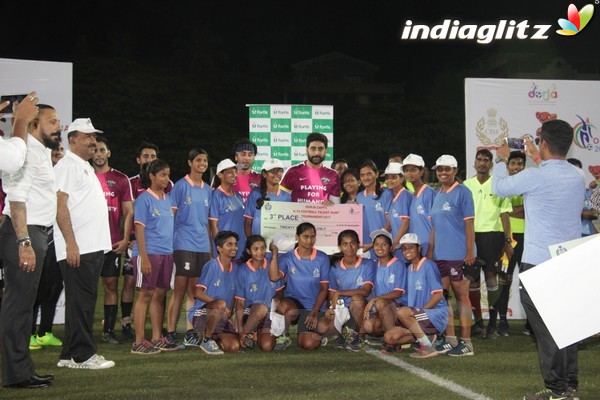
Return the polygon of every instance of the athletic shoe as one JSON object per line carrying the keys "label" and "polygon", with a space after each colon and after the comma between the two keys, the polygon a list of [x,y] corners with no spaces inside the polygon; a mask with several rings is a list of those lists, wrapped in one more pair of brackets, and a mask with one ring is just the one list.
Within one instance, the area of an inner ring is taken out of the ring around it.
{"label": "athletic shoe", "polygon": [[534,336],[534,334],[529,324],[526,324],[523,330],[523,334],[527,336]]}
{"label": "athletic shoe", "polygon": [[36,335],[31,335],[30,339],[29,348],[30,351],[34,350],[38,350],[42,348],[42,346],[37,342]]}
{"label": "athletic shoe", "polygon": [[194,332],[190,330],[185,333],[183,344],[187,347],[200,347],[201,340],[198,336],[196,332]]}
{"label": "athletic shoe", "polygon": [[364,349],[365,345],[366,347],[366,342],[362,339],[357,337],[348,344],[346,346],[346,350],[354,352],[359,352]]}
{"label": "athletic shoe", "polygon": [[485,333],[485,329],[483,325],[483,321],[482,320],[478,320],[472,325],[471,332],[471,336],[475,336],[482,335]]}
{"label": "athletic shoe", "polygon": [[102,342],[108,344],[115,344],[117,345],[122,343],[116,339],[114,332],[104,332],[102,335]]}
{"label": "athletic shoe", "polygon": [[571,392],[567,391],[558,393],[546,388],[538,393],[531,395],[525,395],[522,400],[572,400],[573,398]]}
{"label": "athletic shoe", "polygon": [[334,346],[335,349],[345,349],[347,345],[347,341],[345,337],[346,336],[339,334],[341,335],[338,335],[335,341]]}
{"label": "athletic shoe", "polygon": [[68,368],[79,369],[97,370],[110,368],[115,366],[115,361],[106,360],[102,355],[95,354],[85,361],[80,363],[74,362]]}
{"label": "athletic shoe", "polygon": [[277,337],[276,341],[275,350],[284,350],[290,346],[291,345],[291,341],[290,337],[286,335],[282,335],[282,336]]}
{"label": "athletic shoe", "polygon": [[508,320],[500,320],[497,331],[500,336],[509,336],[509,325],[507,321]]}
{"label": "athletic shoe", "polygon": [[75,362],[71,359],[59,359],[57,366],[59,368],[65,368],[63,367],[72,368],[73,363]]}
{"label": "athletic shoe", "polygon": [[322,336],[321,339],[321,343],[320,347],[324,347],[328,345],[329,340],[327,336]]}
{"label": "athletic shoe", "polygon": [[241,346],[246,349],[250,350],[254,348],[255,344],[255,342],[252,334],[248,334],[244,335],[241,341]]}
{"label": "athletic shoe", "polygon": [[142,340],[144,341],[137,343],[133,343],[131,347],[131,353],[133,354],[146,355],[151,355],[158,354],[162,351],[161,350],[157,348],[150,342],[146,340]]}
{"label": "athletic shoe", "polygon": [[435,342],[434,346],[437,352],[440,354],[448,353],[449,351],[453,349],[452,345],[446,341],[444,337],[442,337]]}
{"label": "athletic shoe", "polygon": [[499,335],[496,328],[494,327],[490,327],[488,326],[485,330],[483,334],[483,337],[486,339],[496,339]]}
{"label": "athletic shoe", "polygon": [[578,388],[575,388],[569,387],[568,391],[571,393],[572,397],[573,400],[580,400],[578,390]]}
{"label": "athletic shoe", "polygon": [[421,358],[429,358],[434,357],[438,355],[438,353],[433,345],[429,346],[426,346],[422,344],[420,344],[420,346],[418,350],[414,352],[409,355],[411,358],[423,359]]}
{"label": "athletic shoe", "polygon": [[164,335],[164,338],[169,341],[170,344],[177,346],[177,350],[181,350],[185,349],[185,345],[181,342],[178,340],[177,333],[175,332],[171,332]]}
{"label": "athletic shoe", "polygon": [[446,353],[450,356],[460,357],[463,356],[472,356],[474,355],[474,351],[472,350],[467,346],[465,341],[461,339],[456,347],[453,348],[449,351]]}
{"label": "athletic shoe", "polygon": [[382,336],[378,337],[369,335],[366,335],[366,343],[371,346],[382,346],[384,345],[384,341]]}
{"label": "athletic shoe", "polygon": [[41,336],[36,336],[36,340],[39,345],[42,346],[54,346],[58,347],[62,346],[62,341],[58,338],[54,336],[51,332],[46,332],[45,335]]}
{"label": "athletic shoe", "polygon": [[381,353],[388,355],[393,355],[398,353],[401,351],[401,347],[397,345],[389,344],[385,343],[387,344],[384,344],[381,350]]}
{"label": "athletic shoe", "polygon": [[163,337],[151,342],[153,346],[161,351],[175,351],[179,350],[179,346],[177,344],[170,342],[167,338]]}
{"label": "athletic shoe", "polygon": [[123,342],[133,342],[135,338],[134,335],[132,327],[130,323],[128,323],[122,327],[121,338]]}
{"label": "athletic shoe", "polygon": [[201,342],[200,348],[207,354],[212,355],[220,355],[224,354],[222,350],[221,350],[216,342],[212,339],[208,339]]}

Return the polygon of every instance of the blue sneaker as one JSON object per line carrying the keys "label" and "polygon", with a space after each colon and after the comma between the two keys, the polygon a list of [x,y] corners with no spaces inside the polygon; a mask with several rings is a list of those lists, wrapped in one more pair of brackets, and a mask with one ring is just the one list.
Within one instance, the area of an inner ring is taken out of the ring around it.
{"label": "blue sneaker", "polygon": [[453,348],[451,344],[446,341],[444,337],[438,339],[434,344],[435,349],[439,354],[443,354],[449,352]]}
{"label": "blue sneaker", "polygon": [[201,350],[203,350],[206,354],[213,355],[223,355],[224,353],[219,347],[217,343],[212,339],[208,339],[201,342],[200,346]]}
{"label": "blue sneaker", "polygon": [[201,340],[196,333],[190,330],[191,331],[186,332],[183,343],[185,347],[200,347],[201,341]]}
{"label": "blue sneaker", "polygon": [[465,341],[461,339],[456,347],[453,348],[449,351],[446,353],[450,356],[458,357],[465,356],[472,356],[474,355],[474,351],[467,346]]}

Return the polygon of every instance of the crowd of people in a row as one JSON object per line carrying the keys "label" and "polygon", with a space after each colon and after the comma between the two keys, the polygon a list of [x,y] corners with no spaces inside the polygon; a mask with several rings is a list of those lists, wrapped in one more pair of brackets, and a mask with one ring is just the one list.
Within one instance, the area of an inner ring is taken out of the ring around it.
{"label": "crowd of people in a row", "polygon": [[[111,368],[115,363],[98,355],[92,327],[100,275],[105,289],[102,342],[116,344],[131,340],[131,354],[148,355],[195,345],[210,355],[257,346],[265,352],[290,346],[289,326],[298,324],[296,343],[302,349],[315,350],[335,336],[335,347],[359,352],[370,339],[382,338],[383,352],[394,355],[404,343],[416,343],[413,357],[426,358],[446,353],[452,356],[474,356],[472,334],[490,338],[508,335],[507,307],[514,266],[535,265],[550,257],[540,249],[531,250],[522,263],[523,249],[536,243],[525,231],[538,229],[523,203],[526,154],[499,147],[493,176],[494,157],[488,148],[476,151],[475,176],[462,182],[458,177],[458,162],[452,155],[441,155],[433,165],[438,189],[429,186],[425,161],[418,155],[392,156],[382,175],[371,159],[352,169],[343,159],[334,162],[331,169],[323,165],[328,145],[327,136],[315,132],[306,137],[306,162],[287,168],[277,158],[264,161],[259,174],[251,169],[258,148],[246,138],[234,143],[232,157],[219,162],[211,186],[204,179],[210,162],[207,151],[199,147],[188,151],[189,174],[172,184],[168,162],[158,158],[158,146],[143,141],[136,156],[141,173],[131,178],[109,167],[110,151],[108,141],[89,119],[77,118],[68,127],[69,150],[63,153],[60,120],[56,109],[39,103],[34,93],[15,107],[13,139],[27,144],[18,168],[3,165],[2,185],[6,195],[1,236],[6,285],[0,320],[4,387],[46,387],[53,378],[36,374],[27,352],[48,345],[63,345],[58,366],[83,369]],[[297,226],[295,248],[280,256],[276,243],[267,243],[260,230],[261,208],[266,200],[291,202],[352,203],[363,205],[362,244],[358,232],[347,230],[338,233],[339,253],[328,256],[314,247],[318,240],[316,227],[306,221]],[[53,310],[64,283],[66,300],[64,340],[52,335]],[[578,212],[578,236],[582,235],[580,219],[597,220],[597,211],[582,212],[583,202],[573,195],[570,209]],[[537,165],[548,159],[558,146],[538,151],[530,140],[526,151]],[[485,327],[480,299],[482,274],[486,285],[489,319]],[[186,332],[181,342],[176,331],[183,301],[186,296]],[[121,297],[121,337],[115,334],[119,300],[118,281],[121,274],[125,277]],[[546,144],[565,134],[562,127],[551,127]],[[456,335],[450,292],[454,296],[460,325]],[[542,337],[538,319],[534,317],[531,330]],[[145,327],[150,313],[151,335],[147,341]],[[570,164],[565,172],[583,179]],[[40,307],[42,320],[36,332],[35,320]],[[167,305],[167,291],[174,290]]]}

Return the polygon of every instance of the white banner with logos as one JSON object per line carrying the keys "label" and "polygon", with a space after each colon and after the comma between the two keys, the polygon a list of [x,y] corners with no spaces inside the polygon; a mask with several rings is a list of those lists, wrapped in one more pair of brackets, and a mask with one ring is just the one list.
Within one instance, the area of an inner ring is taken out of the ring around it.
{"label": "white banner with logos", "polygon": [[[574,127],[574,139],[568,156],[579,159],[582,163],[587,185],[597,180],[600,184],[600,95],[600,81],[531,80],[519,79],[485,79],[467,78],[465,83],[466,137],[466,164],[465,169],[467,178],[475,175],[474,163],[476,151],[481,147],[493,148],[501,144],[504,137],[521,137],[526,134],[539,139],[541,124],[547,120],[563,119]],[[512,318],[526,318],[520,303],[518,272],[515,272],[509,305],[509,318],[512,312]],[[482,308],[487,309],[487,305],[482,302]],[[532,166],[532,161],[528,159],[528,165]]]}

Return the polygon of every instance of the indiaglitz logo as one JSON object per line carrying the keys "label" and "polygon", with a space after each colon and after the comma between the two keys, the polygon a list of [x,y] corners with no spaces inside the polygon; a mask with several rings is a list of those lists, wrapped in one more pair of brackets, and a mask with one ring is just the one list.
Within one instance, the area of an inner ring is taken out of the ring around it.
{"label": "indiaglitz logo", "polygon": [[580,116],[576,115],[580,122],[573,127],[574,133],[573,141],[577,147],[591,151],[600,152],[600,139],[592,134],[592,129],[597,129],[594,125],[590,123],[589,118],[584,119]]}
{"label": "indiaglitz logo", "polygon": [[558,92],[555,84],[553,84],[549,87],[545,88],[541,88],[533,81],[530,91],[528,93],[528,97],[533,101],[541,101],[545,102],[552,101],[556,101],[558,98]]}
{"label": "indiaglitz logo", "polygon": [[594,6],[590,4],[585,5],[580,12],[574,4],[570,4],[567,11],[567,19],[562,18],[558,20],[558,23],[562,29],[555,31],[559,34],[565,36],[572,36],[577,34],[586,27],[593,15],[594,11]]}

